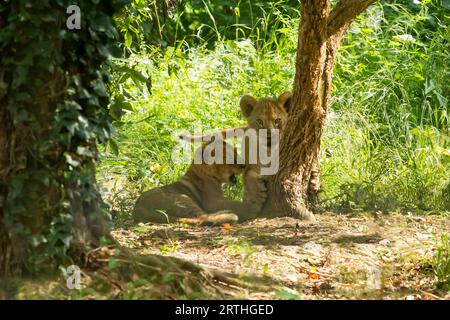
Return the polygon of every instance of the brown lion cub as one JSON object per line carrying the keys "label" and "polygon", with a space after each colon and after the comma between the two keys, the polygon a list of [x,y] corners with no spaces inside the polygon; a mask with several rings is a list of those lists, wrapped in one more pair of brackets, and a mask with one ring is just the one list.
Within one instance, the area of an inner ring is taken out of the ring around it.
{"label": "brown lion cub", "polygon": [[[291,110],[292,96],[292,92],[286,91],[277,98],[264,98],[256,99],[250,95],[246,95],[241,98],[240,104],[240,108],[243,115],[247,120],[248,128],[252,128],[256,130],[265,129],[268,131],[267,140],[267,147],[269,150],[282,138],[284,129],[286,125]],[[247,199],[255,199],[255,180],[261,171],[261,164],[247,166],[244,173],[245,186],[244,189],[244,202]],[[320,190],[320,173],[317,161],[313,166],[309,180],[308,193],[309,200],[313,203]],[[260,211],[258,216],[267,217],[279,216],[280,212],[267,206]],[[315,220],[314,216],[309,212],[305,212],[300,218],[304,220]],[[280,138],[275,140],[271,132],[277,128]],[[225,132],[231,129],[226,129]]]}
{"label": "brown lion cub", "polygon": [[[231,136],[233,132],[241,132],[238,136],[248,140],[246,133],[248,129],[254,129],[259,137],[262,128],[267,131],[266,149],[269,153],[274,149],[278,148],[279,139],[282,138],[284,128],[288,119],[291,107],[292,93],[288,91],[283,93],[278,98],[270,98],[268,97],[257,99],[249,95],[243,96],[240,101],[240,107],[242,114],[247,119],[247,125],[235,128],[225,129],[207,134],[201,135],[181,135],[180,138],[189,141],[196,142],[209,139],[218,135],[224,138]],[[244,173],[244,201],[250,205],[260,203],[258,197],[261,192],[266,191],[264,183],[261,182],[268,176],[262,176],[261,173],[262,166],[258,158],[257,163],[249,163],[249,151],[248,149],[249,143],[246,143],[245,160],[247,163]],[[240,221],[251,219],[258,217],[275,217],[283,214],[275,208],[266,206],[255,214],[247,214],[241,217]],[[320,188],[319,171],[315,165],[311,174],[309,186],[309,192],[313,193],[317,193]],[[306,213],[301,218],[307,220],[315,220],[312,214]],[[278,133],[278,138],[275,134],[276,129]]]}
{"label": "brown lion cub", "polygon": [[[237,181],[235,176],[241,173],[245,166],[238,163],[238,155],[235,148],[221,140],[218,145],[223,147],[223,164],[211,163],[215,154],[214,150],[208,155],[205,151],[208,144],[198,148],[195,152],[195,158],[203,160],[198,164],[192,163],[184,176],[174,183],[144,192],[138,199],[134,208],[133,215],[135,222],[154,222],[159,223],[184,222],[189,224],[212,225],[228,223],[237,223],[239,215],[243,215],[248,211],[254,210],[242,202],[230,200],[225,197],[222,190],[222,184],[234,185]],[[265,192],[260,192],[259,197],[263,203],[266,196]],[[258,210],[262,207],[262,203],[258,206]]]}

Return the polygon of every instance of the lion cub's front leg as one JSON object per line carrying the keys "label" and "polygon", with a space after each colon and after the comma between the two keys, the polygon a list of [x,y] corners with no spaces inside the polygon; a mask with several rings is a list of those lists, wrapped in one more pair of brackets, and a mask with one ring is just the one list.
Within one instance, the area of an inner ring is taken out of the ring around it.
{"label": "lion cub's front leg", "polygon": [[257,167],[250,166],[247,170],[244,175],[244,194],[243,201],[247,209],[243,216],[239,215],[239,220],[247,220],[256,218],[258,214],[261,210],[264,204],[267,197],[267,190],[264,179],[262,177],[259,173]]}
{"label": "lion cub's front leg", "polygon": [[233,213],[237,215],[240,222],[247,220],[256,218],[262,207],[265,201],[266,197],[266,189],[263,181],[254,175],[255,181],[249,181],[252,185],[254,189],[257,184],[259,188],[257,192],[252,196],[251,201],[238,201],[222,198],[224,199],[209,199],[205,204],[205,209],[210,212],[215,212],[220,211],[229,212]]}

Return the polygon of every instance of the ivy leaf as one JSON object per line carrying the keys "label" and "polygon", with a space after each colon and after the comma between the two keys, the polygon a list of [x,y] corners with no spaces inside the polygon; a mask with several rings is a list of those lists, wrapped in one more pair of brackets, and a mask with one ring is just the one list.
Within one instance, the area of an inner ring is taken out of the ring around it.
{"label": "ivy leaf", "polygon": [[80,162],[75,160],[71,157],[71,155],[66,153],[65,155],[66,159],[66,162],[73,167],[76,167],[80,165]]}
{"label": "ivy leaf", "polygon": [[36,235],[31,237],[31,243],[33,247],[37,247],[38,246],[42,243],[47,243],[47,239],[42,235]]}
{"label": "ivy leaf", "polygon": [[78,146],[77,149],[77,154],[81,156],[93,157],[91,156],[93,156],[93,152],[86,147],[80,146]]}
{"label": "ivy leaf", "polygon": [[91,97],[90,93],[89,92],[89,91],[84,88],[82,88],[79,92],[79,97],[82,99],[90,99]]}
{"label": "ivy leaf", "polygon": [[28,68],[24,66],[18,66],[15,70],[14,74],[14,78],[12,84],[12,88],[15,89],[19,87],[20,85],[24,83],[27,78],[28,74]]}
{"label": "ivy leaf", "polygon": [[18,176],[10,182],[9,187],[8,198],[10,199],[14,199],[19,195],[21,194],[24,186],[24,181],[25,177],[19,176]]}
{"label": "ivy leaf", "polygon": [[61,234],[59,238],[60,238],[60,239],[63,243],[66,248],[69,248],[70,247],[71,239],[72,241],[72,236],[69,234]]}
{"label": "ivy leaf", "polygon": [[109,140],[109,145],[113,154],[116,156],[120,155],[119,154],[119,149],[117,143],[112,139]]}
{"label": "ivy leaf", "polygon": [[101,81],[94,81],[92,84],[92,86],[96,94],[101,97],[107,97],[108,95],[105,84]]}

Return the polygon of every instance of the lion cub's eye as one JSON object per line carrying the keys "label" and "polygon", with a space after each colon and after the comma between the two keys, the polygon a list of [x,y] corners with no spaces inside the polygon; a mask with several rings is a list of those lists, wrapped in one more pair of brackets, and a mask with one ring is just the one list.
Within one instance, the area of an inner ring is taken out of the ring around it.
{"label": "lion cub's eye", "polygon": [[280,127],[281,127],[282,121],[280,118],[276,118],[278,119],[275,119],[274,124],[275,122],[275,126]]}
{"label": "lion cub's eye", "polygon": [[263,128],[264,125],[262,120],[261,119],[257,119],[257,123],[260,128]]}

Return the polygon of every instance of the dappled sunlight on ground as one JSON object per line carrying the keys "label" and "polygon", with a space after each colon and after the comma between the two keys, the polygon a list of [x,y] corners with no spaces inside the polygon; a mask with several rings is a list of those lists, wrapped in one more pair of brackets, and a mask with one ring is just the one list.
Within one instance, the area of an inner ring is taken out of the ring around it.
{"label": "dappled sunlight on ground", "polygon": [[272,284],[273,291],[244,290],[234,293],[235,297],[266,298],[334,299],[338,298],[389,299],[427,299],[450,298],[450,293],[434,291],[434,277],[430,264],[434,251],[436,237],[450,229],[450,218],[434,216],[406,216],[398,214],[380,215],[361,214],[345,215],[328,213],[319,215],[317,224],[305,223],[292,218],[262,219],[234,226],[206,227],[196,227],[181,225],[132,225],[114,230],[113,235],[122,245],[136,249],[142,254],[155,253],[183,258],[206,266],[237,274],[252,274],[264,277]]}

